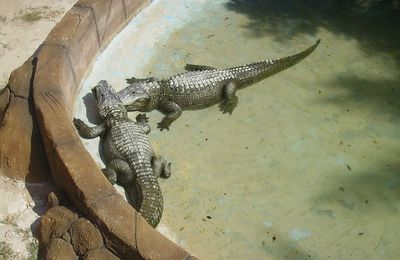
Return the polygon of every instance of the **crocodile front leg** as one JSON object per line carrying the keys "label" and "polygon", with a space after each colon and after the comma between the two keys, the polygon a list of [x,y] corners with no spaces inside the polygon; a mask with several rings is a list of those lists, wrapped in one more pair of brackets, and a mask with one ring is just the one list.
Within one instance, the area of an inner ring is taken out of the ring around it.
{"label": "crocodile front leg", "polygon": [[158,122],[158,127],[161,131],[165,129],[169,130],[169,126],[170,126],[172,122],[179,118],[182,112],[182,110],[179,105],[171,101],[166,101],[161,103],[161,104],[158,108],[165,116],[159,124]]}
{"label": "crocodile front leg", "polygon": [[224,87],[223,92],[223,100],[221,104],[220,105],[220,109],[224,114],[227,113],[232,114],[233,110],[236,106],[238,102],[238,97],[235,95],[237,87],[235,86],[237,86],[236,82],[232,81],[231,81]]}
{"label": "crocodile front leg", "polygon": [[106,129],[106,125],[103,123],[99,125],[92,127],[90,127],[83,122],[82,120],[74,118],[73,121],[73,123],[78,131],[79,135],[83,138],[88,139],[92,139],[97,137],[101,135]]}
{"label": "crocodile front leg", "polygon": [[144,131],[146,134],[150,133],[151,129],[149,124],[148,123],[148,119],[150,118],[146,117],[146,114],[139,114],[136,116],[136,120],[137,122]]}
{"label": "crocodile front leg", "polygon": [[161,156],[154,156],[152,160],[152,163],[153,169],[157,177],[169,178],[171,175],[171,163],[165,159]]}

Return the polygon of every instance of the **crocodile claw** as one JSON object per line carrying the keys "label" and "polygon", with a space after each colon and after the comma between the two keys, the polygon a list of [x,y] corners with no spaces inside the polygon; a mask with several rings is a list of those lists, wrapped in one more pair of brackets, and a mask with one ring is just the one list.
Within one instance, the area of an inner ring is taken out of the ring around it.
{"label": "crocodile claw", "polygon": [[85,124],[82,120],[74,118],[73,121],[73,123],[76,129],[78,130],[82,128]]}
{"label": "crocodile claw", "polygon": [[236,104],[234,103],[225,103],[225,102],[220,104],[220,109],[223,113],[224,114],[229,113],[231,115],[233,111],[236,106]]}
{"label": "crocodile claw", "polygon": [[146,116],[146,114],[138,114],[136,117],[136,121],[139,122],[143,122],[148,123],[149,121],[149,117]]}
{"label": "crocodile claw", "polygon": [[161,120],[163,121],[159,122],[157,128],[159,128],[161,132],[162,131],[165,129],[169,131],[169,128],[171,124],[172,123],[165,120]]}
{"label": "crocodile claw", "polygon": [[134,77],[130,78],[127,78],[126,81],[129,85],[130,84],[137,82],[137,79]]}

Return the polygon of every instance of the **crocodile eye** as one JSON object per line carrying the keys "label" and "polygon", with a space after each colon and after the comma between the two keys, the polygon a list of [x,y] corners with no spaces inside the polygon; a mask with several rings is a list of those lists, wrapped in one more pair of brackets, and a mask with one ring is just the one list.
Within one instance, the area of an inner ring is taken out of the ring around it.
{"label": "crocodile eye", "polygon": [[136,94],[136,91],[132,91],[131,94]]}

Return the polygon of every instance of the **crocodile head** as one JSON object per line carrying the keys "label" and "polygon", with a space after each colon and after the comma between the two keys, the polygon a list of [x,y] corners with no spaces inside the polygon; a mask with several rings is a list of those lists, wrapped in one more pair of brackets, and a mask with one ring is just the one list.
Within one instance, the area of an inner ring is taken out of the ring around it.
{"label": "crocodile head", "polygon": [[96,99],[99,113],[102,119],[109,118],[119,118],[124,117],[128,114],[120,98],[115,91],[107,81],[101,80],[93,89],[92,87],[92,92]]}
{"label": "crocodile head", "polygon": [[125,107],[128,111],[140,111],[144,112],[147,111],[147,107],[150,99],[150,95],[149,94],[142,85],[141,83],[133,83],[119,92],[118,91],[118,95],[121,99]]}

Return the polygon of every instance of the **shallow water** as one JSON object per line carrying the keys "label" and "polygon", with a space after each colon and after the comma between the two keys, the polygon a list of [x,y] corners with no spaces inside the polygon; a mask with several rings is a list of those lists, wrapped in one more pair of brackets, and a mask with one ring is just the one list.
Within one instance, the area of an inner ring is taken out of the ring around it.
{"label": "shallow water", "polygon": [[[166,180],[160,179],[165,205],[164,215],[158,230],[202,259],[327,259],[395,259],[400,253],[399,244],[400,174],[400,109],[399,36],[394,25],[400,22],[397,1],[326,1],[285,1],[203,0],[156,0],[127,26],[98,58],[82,89],[76,105],[76,116],[96,123],[96,110],[89,90],[101,79],[106,79],[118,90],[125,86],[124,79],[130,77],[167,77],[183,71],[184,63],[201,64],[224,68],[269,58],[277,58],[296,53],[313,44],[319,37],[323,41],[313,54],[300,63],[285,71],[238,92],[239,102],[232,115],[222,114],[217,106],[197,111],[185,111],[166,133],[155,128],[162,116],[157,110],[148,114],[153,131],[148,135],[157,153],[172,161],[172,177]],[[103,165],[98,152],[98,139],[83,141],[98,163]]]}

